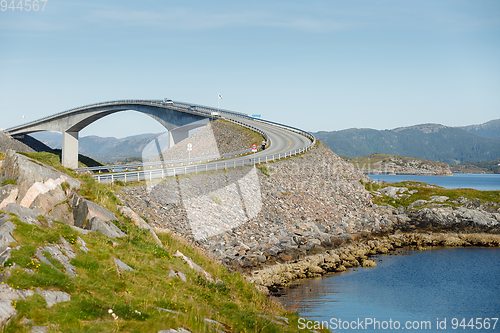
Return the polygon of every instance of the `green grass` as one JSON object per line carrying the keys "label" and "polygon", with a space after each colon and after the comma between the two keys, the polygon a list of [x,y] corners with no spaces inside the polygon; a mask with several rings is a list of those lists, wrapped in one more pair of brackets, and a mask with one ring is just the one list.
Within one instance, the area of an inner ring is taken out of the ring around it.
{"label": "green grass", "polygon": [[[50,326],[50,332],[156,332],[163,329],[183,327],[193,332],[213,332],[214,328],[205,322],[204,317],[224,323],[226,332],[297,332],[298,314],[284,309],[281,305],[261,293],[239,273],[232,272],[208,258],[199,250],[192,247],[182,239],[170,234],[157,234],[164,245],[162,248],[152,241],[149,231],[137,228],[115,209],[119,201],[114,193],[121,185],[99,184],[90,175],[80,176],[74,175],[83,182],[79,194],[115,212],[119,220],[114,223],[128,235],[113,241],[99,233],[79,234],[89,249],[88,253],[81,251],[76,243],[77,234],[71,227],[54,221],[51,228],[25,224],[12,214],[10,219],[16,226],[14,233],[15,242],[11,246],[23,245],[18,249],[12,250],[11,258],[6,262],[5,267],[15,266],[6,282],[14,288],[27,289],[51,289],[65,291],[71,295],[71,300],[48,308],[43,298],[37,294],[24,300],[20,300],[14,303],[18,313],[5,328],[4,332],[29,332],[30,328],[21,324],[24,318],[33,320],[34,325]],[[71,262],[76,268],[77,277],[72,277],[63,273],[63,267],[45,252],[52,265],[39,262],[35,257],[36,248],[59,242],[61,236],[71,243],[77,255]],[[205,279],[193,270],[181,259],[173,256],[178,249],[211,274],[214,279],[223,283],[213,283]],[[272,323],[256,314],[285,316],[290,319],[290,325],[283,326]],[[34,155],[58,169],[62,168],[54,156],[43,153]],[[118,272],[112,257],[117,257],[135,270],[132,272]],[[170,269],[183,272],[188,282],[168,276]],[[184,316],[158,311],[155,306],[181,312]],[[110,308],[120,318],[115,321],[108,312]],[[28,274],[24,268],[31,269],[35,274]]]}
{"label": "green grass", "polygon": [[241,133],[244,136],[248,138],[249,144],[249,148],[253,144],[260,146],[265,139],[265,137],[261,134],[252,130],[230,122],[222,119],[218,119],[220,120],[216,120],[216,122],[220,122],[226,125],[226,126],[230,126],[233,131]]}
{"label": "green grass", "polygon": [[8,185],[8,184],[17,185],[17,183],[15,179],[8,179],[4,180],[1,184],[1,186]]}
{"label": "green grass", "polygon": [[[417,200],[428,200],[429,202],[431,196],[447,196],[452,200],[460,197],[464,197],[471,200],[475,199],[479,199],[483,202],[500,202],[500,191],[483,191],[472,189],[448,189],[420,182],[408,181],[386,184],[379,185],[374,183],[363,183],[366,189],[370,191],[374,191],[384,187],[392,186],[397,187],[406,187],[409,191],[413,190],[417,190],[418,192],[408,197],[396,199],[386,196],[380,197],[374,196],[374,204],[387,204],[396,207],[402,206],[407,207],[413,202]],[[452,203],[449,205],[457,205]]]}
{"label": "green grass", "polygon": [[268,177],[270,177],[270,172],[268,168],[265,164],[262,164],[258,166],[259,170],[265,175]]}
{"label": "green grass", "polygon": [[[47,308],[44,299],[37,295],[16,302],[16,308],[19,314],[6,327],[5,332],[28,332],[20,323],[23,318],[32,319],[35,325],[55,325],[55,332],[111,332],[116,331],[139,332],[156,332],[162,329],[184,327],[194,332],[211,332],[210,326],[203,322],[203,318],[214,319],[227,325],[228,330],[234,332],[256,332],[265,327],[264,332],[296,332],[297,314],[285,311],[281,306],[260,293],[238,273],[231,273],[182,241],[168,234],[158,234],[168,250],[149,242],[145,232],[126,222],[128,237],[114,240],[120,245],[115,245],[105,236],[98,234],[79,235],[87,242],[88,253],[76,249],[77,257],[70,262],[76,267],[78,276],[74,278],[62,273],[59,262],[51,266],[37,261],[34,256],[37,247],[58,242],[60,236],[71,239],[75,234],[71,227],[55,222],[53,229],[46,229],[16,221],[14,236],[22,248],[13,251],[7,265],[17,265],[7,283],[15,288],[26,289],[56,289],[71,293],[71,301]],[[170,255],[178,250],[190,257],[209,272],[216,279],[221,279],[223,283],[210,282],[189,268],[181,259]],[[281,315],[289,318],[293,324],[286,328],[273,324],[267,324],[265,319],[255,314]],[[119,258],[133,268],[134,272],[118,272],[113,261],[113,257]],[[179,279],[167,277],[170,269],[181,270],[189,280],[185,283]],[[186,315],[177,315],[159,311],[154,308],[159,307],[180,312]],[[111,308],[120,319],[115,321],[107,311]],[[31,268],[35,273],[30,275],[21,268]]]}

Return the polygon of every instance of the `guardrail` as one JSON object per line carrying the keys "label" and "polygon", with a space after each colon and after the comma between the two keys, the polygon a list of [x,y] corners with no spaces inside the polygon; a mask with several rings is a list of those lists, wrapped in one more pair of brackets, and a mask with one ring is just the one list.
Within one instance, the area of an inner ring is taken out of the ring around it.
{"label": "guardrail", "polygon": [[[146,169],[146,167],[153,167],[155,166],[172,164],[188,162],[192,162],[209,161],[223,159],[234,156],[242,155],[251,151],[251,149],[246,149],[241,151],[219,155],[189,159],[180,160],[172,161],[148,162],[135,164],[121,165],[104,166],[83,168],[78,168],[74,170],[78,172],[95,171],[105,170],[122,169],[128,169],[141,168]],[[264,136],[266,143],[269,139],[267,134],[263,131],[255,127],[245,123],[232,119],[228,118],[224,118],[224,120],[234,123],[240,126],[245,127],[259,133]]]}
{"label": "guardrail", "polygon": [[106,183],[118,181],[128,182],[131,181],[151,181],[155,179],[159,179],[187,174],[197,174],[198,172],[202,172],[224,170],[251,165],[266,163],[284,158],[293,156],[302,153],[311,149],[313,145],[308,145],[307,147],[289,152],[274,154],[269,156],[257,158],[250,158],[239,161],[224,161],[199,165],[194,165],[170,168],[164,168],[152,170],[132,172],[128,172],[92,175],[98,182]]}

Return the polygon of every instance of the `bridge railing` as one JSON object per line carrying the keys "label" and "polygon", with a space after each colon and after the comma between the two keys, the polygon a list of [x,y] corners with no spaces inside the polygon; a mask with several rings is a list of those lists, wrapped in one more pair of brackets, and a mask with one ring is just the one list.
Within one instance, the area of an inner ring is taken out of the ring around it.
{"label": "bridge railing", "polygon": [[[64,111],[58,113],[16,126],[3,130],[7,132],[32,126],[43,122],[49,120],[57,118],[74,112],[86,110],[86,109],[104,106],[110,106],[126,104],[132,104],[149,105],[175,109],[177,105],[182,107],[182,111],[186,111],[194,114],[198,114],[205,117],[214,118],[219,118],[212,114],[213,110],[205,108],[199,107],[195,109],[189,108],[189,104],[181,102],[174,102],[174,104],[167,104],[160,100],[116,100],[114,101],[100,102],[74,108]],[[233,114],[237,114],[244,115],[243,113],[232,112]]]}
{"label": "bridge railing", "polygon": [[[171,161],[147,162],[134,164],[120,165],[105,166],[82,168],[74,169],[78,172],[95,171],[105,170],[122,169],[131,169],[138,168],[145,169],[157,166],[165,166],[170,164],[187,163],[206,161],[210,161],[224,159],[231,157],[242,155],[251,151],[251,149],[246,149],[240,151],[218,155],[188,159],[179,160]],[[254,131],[264,136],[266,143],[269,139],[267,134],[263,131],[253,126],[230,118],[226,118],[225,120],[239,125]]]}
{"label": "bridge railing", "polygon": [[99,182],[106,183],[118,181],[128,182],[135,181],[152,181],[156,179],[161,179],[169,177],[174,177],[178,175],[195,174],[202,172],[224,170],[241,167],[271,162],[296,155],[310,150],[313,146],[309,145],[307,147],[287,152],[275,154],[257,158],[251,157],[241,160],[231,160],[197,165],[193,165],[167,168],[163,168],[131,172],[126,172],[103,174],[97,174],[92,176]]}

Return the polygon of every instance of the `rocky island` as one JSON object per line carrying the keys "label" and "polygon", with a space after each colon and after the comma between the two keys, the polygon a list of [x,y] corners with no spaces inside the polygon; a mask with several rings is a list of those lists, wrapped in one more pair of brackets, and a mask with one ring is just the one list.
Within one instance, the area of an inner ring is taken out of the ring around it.
{"label": "rocky island", "polygon": [[400,175],[430,175],[449,176],[453,175],[449,165],[445,163],[428,161],[423,159],[412,158],[385,154],[371,154],[370,156],[358,157],[352,159],[346,158],[350,163],[354,165],[356,169],[366,174],[377,174]]}

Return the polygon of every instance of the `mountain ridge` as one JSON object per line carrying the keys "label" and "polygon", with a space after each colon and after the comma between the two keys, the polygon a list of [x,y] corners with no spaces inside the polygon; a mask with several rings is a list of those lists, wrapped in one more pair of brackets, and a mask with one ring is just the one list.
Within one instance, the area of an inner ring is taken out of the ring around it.
{"label": "mountain ridge", "polygon": [[[494,135],[500,128],[500,121],[495,120],[481,125],[474,125],[467,130],[460,127],[451,127],[433,123],[415,125],[387,130],[378,130],[366,128],[359,129],[355,128],[337,131],[320,131],[313,134],[337,154],[351,158],[370,155],[374,153],[396,155],[442,162],[450,164],[457,164],[467,161],[475,161],[492,160],[500,158],[500,139],[495,137],[487,137]],[[474,130],[475,126],[479,126],[485,131],[479,132]]]}

